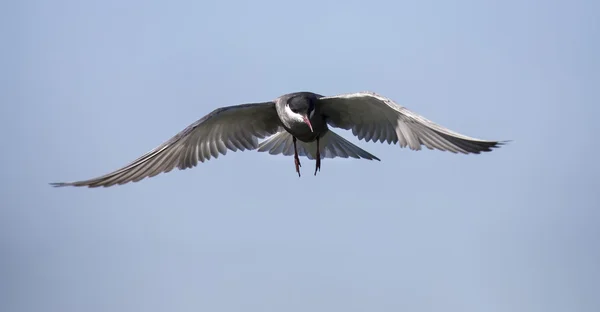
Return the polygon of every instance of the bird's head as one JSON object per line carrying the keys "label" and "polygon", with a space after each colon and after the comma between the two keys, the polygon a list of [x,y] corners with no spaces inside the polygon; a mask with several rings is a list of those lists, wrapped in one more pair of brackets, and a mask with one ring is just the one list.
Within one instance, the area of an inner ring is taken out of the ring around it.
{"label": "bird's head", "polygon": [[315,111],[315,107],[316,97],[301,94],[292,97],[288,99],[285,109],[288,115],[298,121],[304,123],[308,125],[311,131],[313,131],[312,125],[310,120],[313,116]]}

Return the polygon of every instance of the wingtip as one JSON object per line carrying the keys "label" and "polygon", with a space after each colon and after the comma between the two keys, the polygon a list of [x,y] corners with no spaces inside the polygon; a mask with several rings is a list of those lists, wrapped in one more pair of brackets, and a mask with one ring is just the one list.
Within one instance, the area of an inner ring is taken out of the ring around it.
{"label": "wingtip", "polygon": [[494,146],[491,147],[492,149],[497,148],[499,148],[508,144],[512,142],[514,140],[504,140],[500,141],[496,141]]}

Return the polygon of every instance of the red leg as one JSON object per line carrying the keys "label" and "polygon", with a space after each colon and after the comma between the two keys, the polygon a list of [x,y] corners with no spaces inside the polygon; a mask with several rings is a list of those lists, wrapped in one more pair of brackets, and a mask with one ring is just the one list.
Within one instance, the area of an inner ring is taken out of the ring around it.
{"label": "red leg", "polygon": [[315,175],[316,177],[317,171],[320,171],[321,163],[321,159],[319,143],[319,138],[317,138],[316,141],[317,146],[316,157],[316,164],[314,176]]}
{"label": "red leg", "polygon": [[297,150],[296,139],[297,141],[296,137],[293,137],[294,150],[295,154],[294,155],[294,159],[296,171],[298,173],[299,177],[301,176],[299,168],[301,167],[301,166]]}

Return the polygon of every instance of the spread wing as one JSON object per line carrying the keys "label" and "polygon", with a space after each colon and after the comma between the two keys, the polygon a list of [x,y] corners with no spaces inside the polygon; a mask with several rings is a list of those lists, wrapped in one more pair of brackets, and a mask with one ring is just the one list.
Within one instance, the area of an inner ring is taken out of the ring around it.
{"label": "spread wing", "polygon": [[73,182],[50,183],[54,186],[73,186],[104,187],[131,182],[137,182],[147,177],[152,177],[163,172],[169,172],[176,167],[181,170],[194,167],[200,162],[208,161],[212,157],[217,158],[220,154],[225,155],[228,150],[236,151],[253,150],[258,147],[258,140],[274,134],[279,130],[280,123],[273,102],[238,105],[220,108],[215,110],[189,126],[167,141],[122,168],[102,176],[88,180]]}
{"label": "spread wing", "polygon": [[503,144],[503,142],[482,140],[470,137],[457,133],[435,123],[395,103],[389,99],[372,92],[360,92],[319,98],[321,111],[330,126],[349,130],[361,140],[378,142],[398,143],[402,147],[408,147],[413,150],[420,150],[423,144],[428,148],[464,154],[486,152]]}

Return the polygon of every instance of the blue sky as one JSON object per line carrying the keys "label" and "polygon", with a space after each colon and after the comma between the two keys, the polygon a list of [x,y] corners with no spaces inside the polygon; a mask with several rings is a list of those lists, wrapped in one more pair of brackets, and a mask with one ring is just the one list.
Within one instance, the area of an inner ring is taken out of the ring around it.
{"label": "blue sky", "polygon": [[[600,210],[598,148],[596,140],[600,80],[598,2],[590,1],[251,1],[56,1],[6,1],[0,11],[2,30],[0,113],[3,141],[0,205],[0,311],[598,311]],[[325,159],[316,178],[311,173],[314,163],[304,159],[303,178],[296,177],[292,158],[253,152],[231,153],[186,171],[175,171],[133,184],[106,189],[52,188],[47,183],[94,177],[120,167],[159,144],[216,107],[268,100],[302,89],[326,95],[367,90],[383,94],[430,119],[459,132],[484,139],[514,141],[491,153],[467,156],[428,150],[416,152],[390,145],[360,142],[347,131],[336,131],[383,161]]]}

